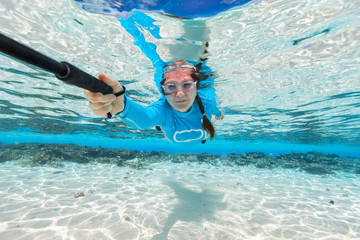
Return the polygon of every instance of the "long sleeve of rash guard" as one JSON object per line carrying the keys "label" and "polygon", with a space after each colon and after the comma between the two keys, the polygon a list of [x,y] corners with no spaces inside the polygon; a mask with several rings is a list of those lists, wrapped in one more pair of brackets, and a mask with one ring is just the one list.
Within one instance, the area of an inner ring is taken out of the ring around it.
{"label": "long sleeve of rash guard", "polygon": [[145,129],[154,126],[163,124],[165,116],[163,100],[161,99],[154,103],[146,107],[143,106],[129,99],[125,96],[125,107],[122,112],[117,114],[122,120],[130,126],[139,129]]}

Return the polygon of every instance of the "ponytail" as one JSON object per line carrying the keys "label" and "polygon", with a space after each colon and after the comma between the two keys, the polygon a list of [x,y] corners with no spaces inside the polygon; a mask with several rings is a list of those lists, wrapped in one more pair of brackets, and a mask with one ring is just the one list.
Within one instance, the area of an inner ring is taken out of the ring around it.
{"label": "ponytail", "polygon": [[[208,60],[208,59],[205,55],[208,53],[207,48],[208,48],[210,43],[206,42],[204,52],[201,54],[200,61],[195,67],[196,68],[196,72],[192,74],[191,75],[193,79],[197,82],[197,85],[198,89],[206,86],[200,87],[199,84],[200,82],[207,79],[208,78],[213,76],[213,74],[211,73],[204,73],[200,71],[202,67],[203,62]],[[203,116],[202,125],[203,129],[210,134],[210,138],[213,139],[215,135],[215,131],[214,127],[209,119],[206,117],[204,107],[201,99],[199,95],[196,96],[197,103],[198,101],[199,108]]]}
{"label": "ponytail", "polygon": [[202,125],[203,129],[210,134],[210,138],[213,139],[215,135],[215,130],[210,120],[206,117],[203,104],[201,99],[198,94],[196,97],[197,103],[198,101],[199,108],[203,116]]}

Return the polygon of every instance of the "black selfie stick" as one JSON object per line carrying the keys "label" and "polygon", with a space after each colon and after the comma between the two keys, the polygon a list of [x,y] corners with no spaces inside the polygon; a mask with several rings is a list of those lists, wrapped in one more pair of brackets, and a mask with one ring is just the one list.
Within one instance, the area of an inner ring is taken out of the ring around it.
{"label": "black selfie stick", "polygon": [[100,92],[104,94],[108,94],[113,93],[113,89],[109,86],[101,81],[85,72],[70,64],[66,62],[58,62],[28,47],[0,33],[0,51],[15,58],[38,67],[52,73],[59,79],[66,82],[88,90],[92,92]]}

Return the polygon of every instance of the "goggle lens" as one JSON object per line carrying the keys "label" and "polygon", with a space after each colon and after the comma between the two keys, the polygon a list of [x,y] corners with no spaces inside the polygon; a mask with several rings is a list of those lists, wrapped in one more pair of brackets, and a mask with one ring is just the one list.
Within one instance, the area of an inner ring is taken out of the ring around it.
{"label": "goggle lens", "polygon": [[[178,91],[179,87],[177,84],[173,83],[168,83],[163,86],[163,88],[165,93],[170,94],[174,93]],[[188,92],[194,89],[195,85],[196,85],[194,81],[186,81],[182,83],[181,86],[183,92]]]}

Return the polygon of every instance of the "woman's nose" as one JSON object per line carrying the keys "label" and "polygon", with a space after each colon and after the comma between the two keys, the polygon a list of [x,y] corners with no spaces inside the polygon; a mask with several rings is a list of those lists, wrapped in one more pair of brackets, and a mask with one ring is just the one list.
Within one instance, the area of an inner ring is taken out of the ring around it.
{"label": "woman's nose", "polygon": [[181,87],[177,89],[176,95],[179,96],[185,95],[185,94],[182,88]]}

